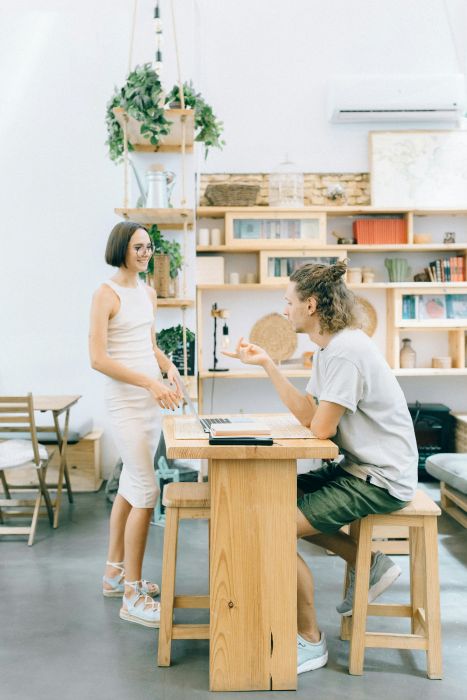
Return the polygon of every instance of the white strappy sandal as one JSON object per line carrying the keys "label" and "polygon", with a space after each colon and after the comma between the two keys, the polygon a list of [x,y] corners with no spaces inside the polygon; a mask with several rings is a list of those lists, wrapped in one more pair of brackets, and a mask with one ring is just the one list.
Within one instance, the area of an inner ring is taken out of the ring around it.
{"label": "white strappy sandal", "polygon": [[[123,594],[123,604],[119,614],[121,619],[148,627],[153,628],[159,628],[160,624],[160,604],[152,599],[149,595],[143,593],[140,587],[141,581],[130,582],[126,581],[125,584],[134,588],[134,593],[129,597]],[[142,599],[142,603],[138,604]]]}
{"label": "white strappy sandal", "polygon": [[[103,576],[103,583],[107,584],[107,588],[103,586],[103,595],[106,597],[122,597],[124,593],[124,562],[111,562],[107,561],[105,565],[111,566],[120,572],[113,577]],[[156,584],[146,580],[142,580],[139,587],[142,593],[149,596],[154,597],[158,596],[160,592],[159,586]]]}

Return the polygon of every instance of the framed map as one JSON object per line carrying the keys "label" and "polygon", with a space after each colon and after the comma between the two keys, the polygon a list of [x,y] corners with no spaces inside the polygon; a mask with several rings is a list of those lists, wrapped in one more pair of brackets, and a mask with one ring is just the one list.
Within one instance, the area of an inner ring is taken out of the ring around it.
{"label": "framed map", "polygon": [[377,131],[369,133],[369,155],[371,178],[371,205],[381,207],[395,207],[411,209],[449,208],[456,209],[467,209],[467,131],[446,130],[434,131],[416,130],[414,131]]}

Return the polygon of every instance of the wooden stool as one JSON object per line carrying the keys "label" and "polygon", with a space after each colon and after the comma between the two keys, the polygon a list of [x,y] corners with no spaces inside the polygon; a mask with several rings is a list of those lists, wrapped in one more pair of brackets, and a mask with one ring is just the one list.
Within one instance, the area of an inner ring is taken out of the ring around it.
{"label": "wooden stool", "polygon": [[[422,491],[417,491],[414,500],[400,511],[381,515],[372,515],[351,524],[350,534],[357,542],[358,546],[355,570],[355,591],[352,617],[341,617],[341,639],[350,639],[349,672],[353,675],[362,675],[363,669],[365,648],[371,647],[401,649],[421,649],[427,652],[427,674],[430,679],[442,679],[442,673],[437,526],[437,518],[441,512],[437,505]],[[373,526],[408,526],[410,550],[410,604],[368,604],[369,575],[371,562],[371,551]],[[366,631],[366,620],[368,615],[375,616],[409,617],[411,621],[411,634],[396,634]],[[345,578],[344,595],[348,582],[348,565]]]}
{"label": "wooden stool", "polygon": [[209,487],[207,483],[176,482],[165,485],[163,503],[165,507],[165,526],[161,594],[161,614],[158,647],[158,666],[170,666],[171,644],[173,639],[209,639],[209,624],[173,624],[173,608],[209,608],[209,595],[202,596],[196,595],[175,595],[176,565],[179,520],[184,519],[210,519],[210,502]]}

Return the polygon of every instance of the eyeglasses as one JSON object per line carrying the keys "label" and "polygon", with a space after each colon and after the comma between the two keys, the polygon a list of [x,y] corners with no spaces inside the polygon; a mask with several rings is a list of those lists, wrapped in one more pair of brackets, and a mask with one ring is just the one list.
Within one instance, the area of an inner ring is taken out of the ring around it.
{"label": "eyeglasses", "polygon": [[146,253],[151,256],[154,254],[154,245],[151,243],[147,245],[135,245],[133,248],[136,253],[137,257],[141,257]]}

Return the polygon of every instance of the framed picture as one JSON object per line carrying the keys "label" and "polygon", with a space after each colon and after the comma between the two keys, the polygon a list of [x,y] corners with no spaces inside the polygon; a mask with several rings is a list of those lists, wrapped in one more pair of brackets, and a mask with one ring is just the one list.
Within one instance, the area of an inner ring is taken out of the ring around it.
{"label": "framed picture", "polygon": [[445,295],[420,295],[418,301],[418,320],[435,320],[446,319],[447,315],[446,310],[446,299]]}
{"label": "framed picture", "polygon": [[416,130],[414,131],[378,131],[369,133],[369,157],[371,177],[371,205],[381,207],[394,207],[410,209],[428,209],[437,207],[447,209],[466,209],[467,177],[467,131],[445,130],[434,131]]}

